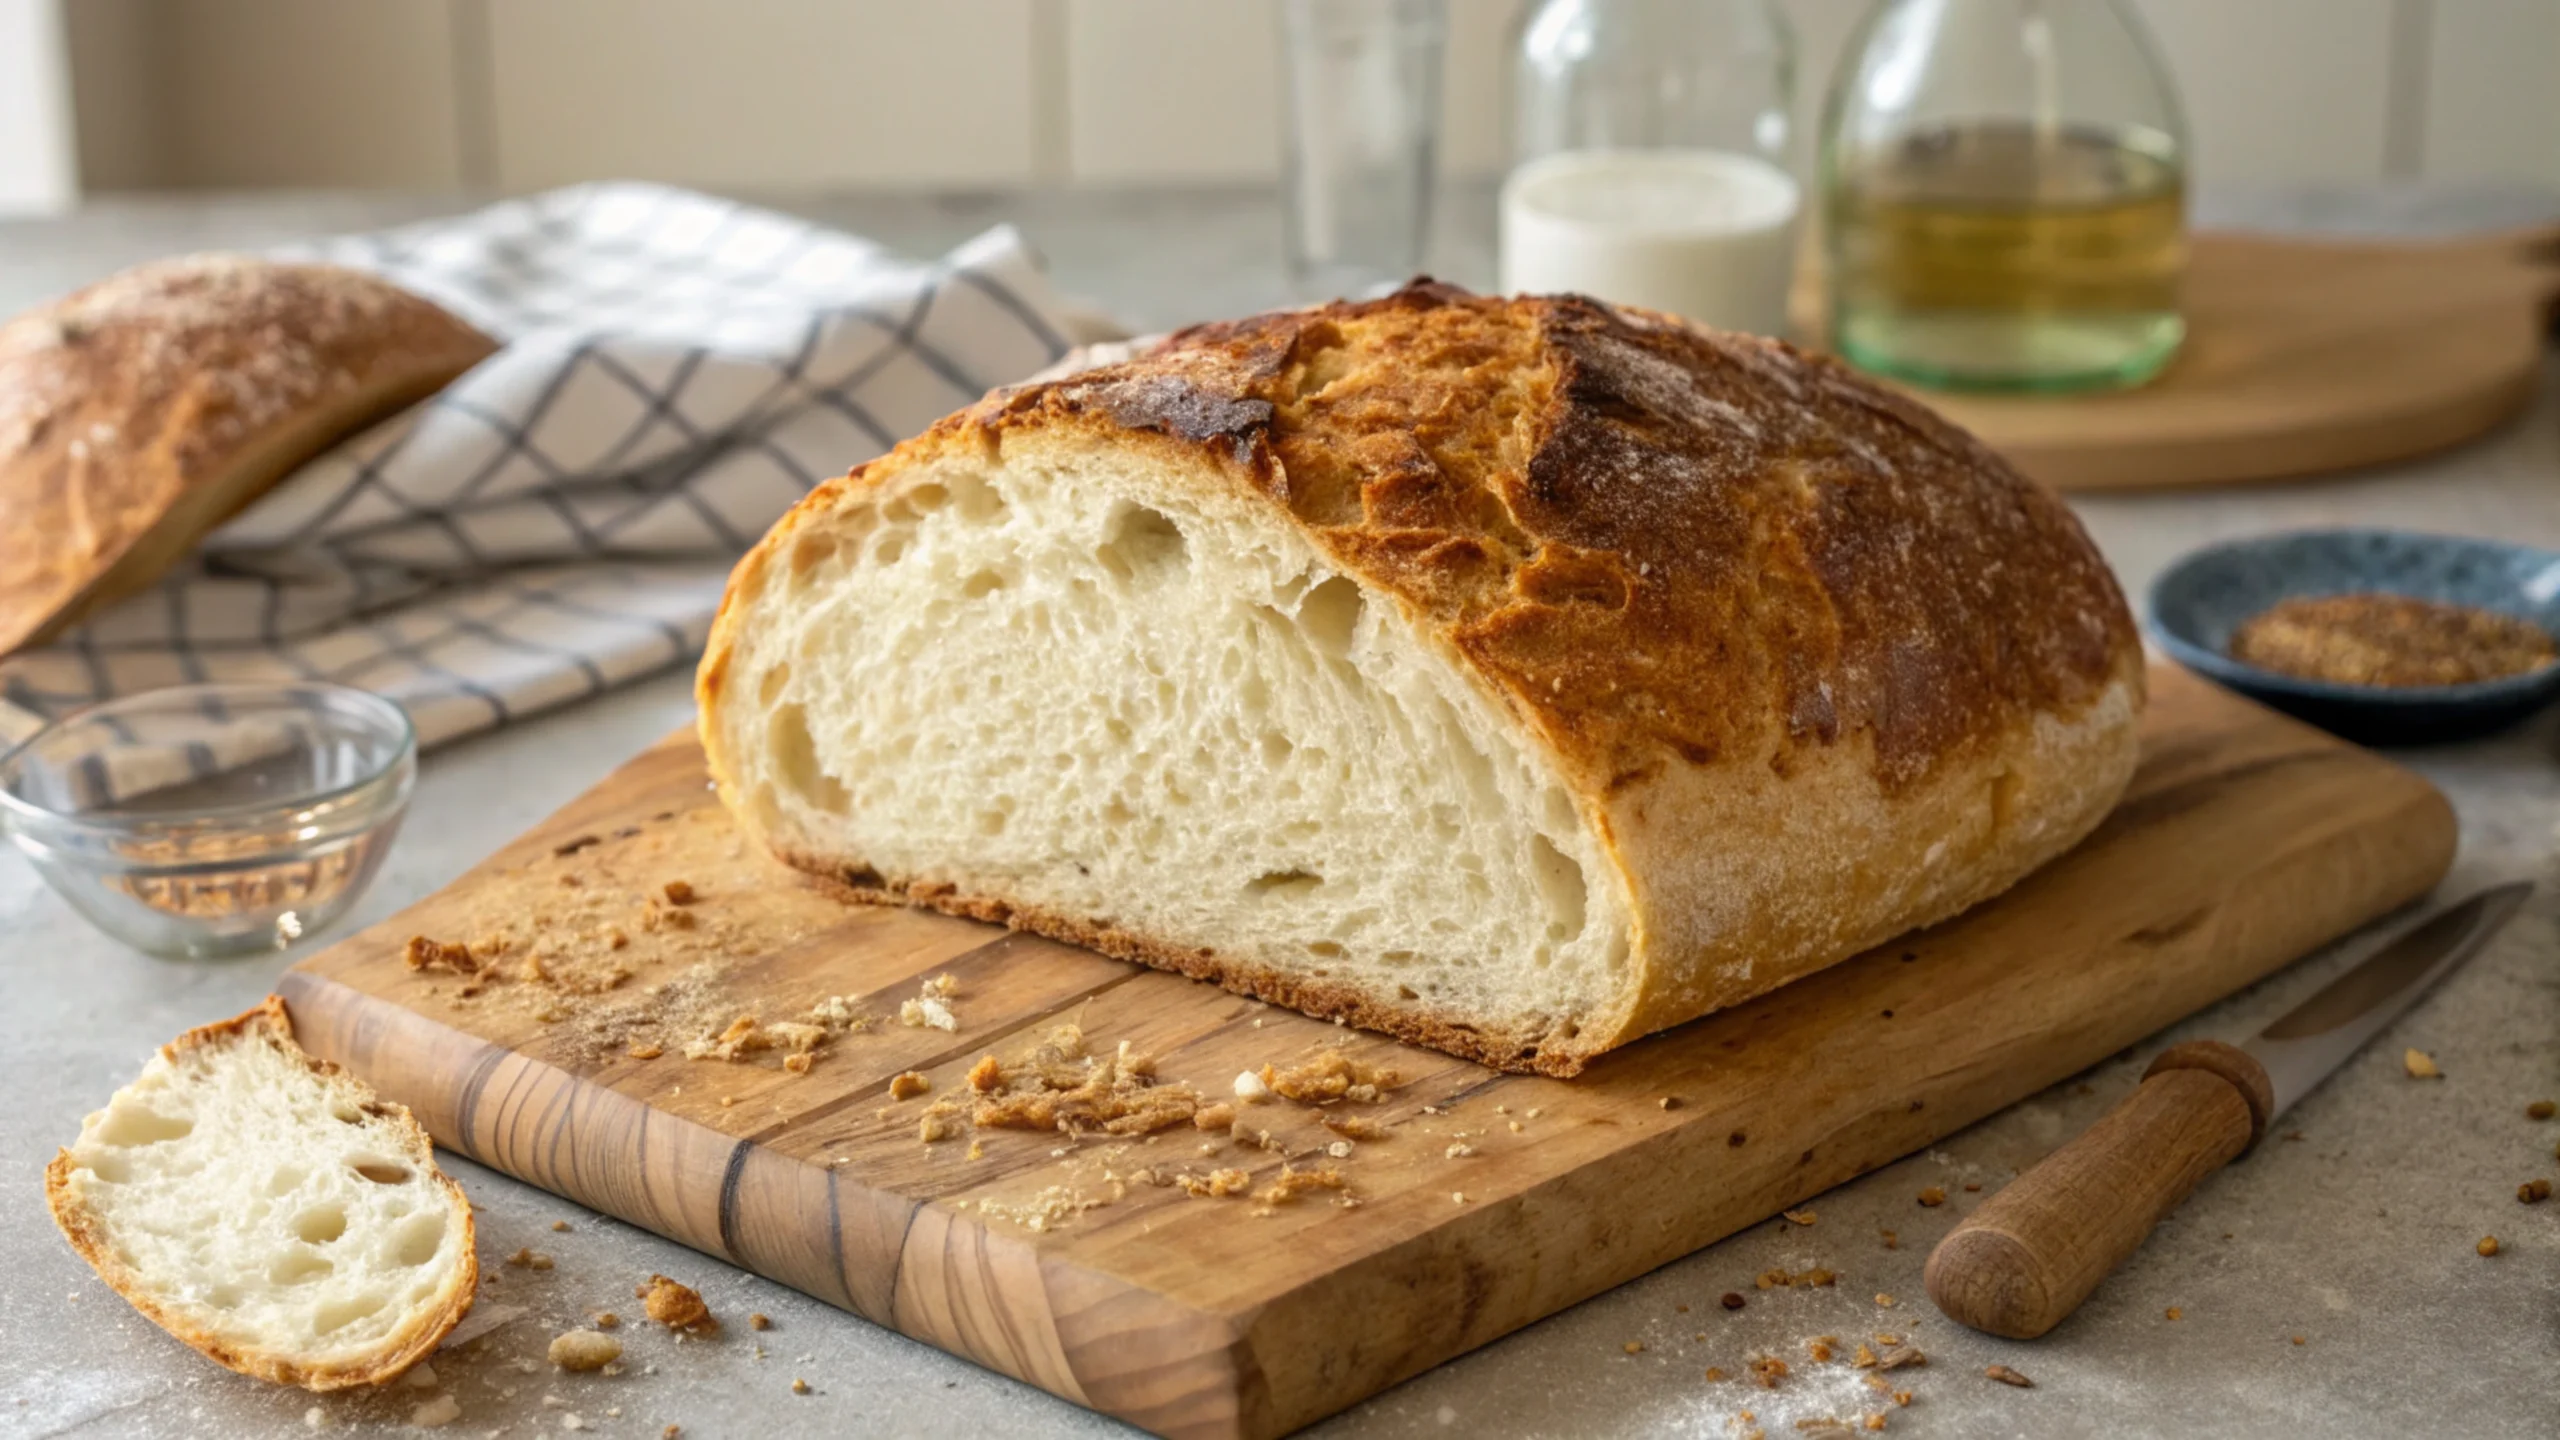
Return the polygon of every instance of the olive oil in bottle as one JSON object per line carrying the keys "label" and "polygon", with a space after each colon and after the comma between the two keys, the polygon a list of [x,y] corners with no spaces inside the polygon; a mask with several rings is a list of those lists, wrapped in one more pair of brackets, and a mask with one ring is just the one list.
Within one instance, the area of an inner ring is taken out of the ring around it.
{"label": "olive oil in bottle", "polygon": [[1832,343],[1852,364],[1917,383],[1952,388],[2077,389],[2140,384],[2169,362],[2184,336],[2176,295],[2185,257],[2183,177],[2167,150],[2143,134],[2001,121],[1922,129],[1828,177],[1829,260],[1832,267]]}

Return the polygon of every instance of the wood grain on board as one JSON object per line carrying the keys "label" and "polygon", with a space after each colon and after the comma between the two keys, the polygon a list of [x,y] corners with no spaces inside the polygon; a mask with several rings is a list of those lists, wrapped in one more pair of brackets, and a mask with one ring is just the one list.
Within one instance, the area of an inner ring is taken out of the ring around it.
{"label": "wood grain on board", "polygon": [[[2443,798],[2409,772],[2165,668],[2156,670],[2142,771],[2115,817],[2078,849],[1979,911],[1606,1058],[1576,1081],[1505,1075],[1026,935],[916,912],[843,907],[746,848],[717,809],[690,736],[670,737],[438,895],[296,967],[281,985],[303,1043],[413,1107],[442,1145],[1074,1401],[1172,1436],[1269,1436],[1295,1428],[1905,1154],[2105,1057],[2430,888],[2450,862],[2455,827]],[[1391,1132],[1329,1163],[1314,1110],[1285,1102],[1247,1108],[1245,1124],[1345,1174],[1357,1208],[1324,1191],[1277,1207],[1125,1181],[1136,1170],[1249,1169],[1258,1188],[1280,1172],[1283,1155],[1180,1128],[1147,1141],[988,1131],[925,1145],[916,1116],[985,1053],[1011,1058],[1061,1020],[1157,1057],[1161,1076],[1223,1098],[1239,1071],[1336,1047],[1403,1080],[1366,1114]],[[715,1024],[735,1011],[782,1019],[836,994],[891,1016],[928,976],[954,976],[957,1033],[891,1024],[837,1040],[806,1075],[788,1074],[770,1052],[737,1064],[581,1048],[575,1012],[511,1002],[506,985],[465,1001],[453,976],[403,964],[407,936],[456,940],[575,905],[644,908],[643,894],[679,877],[697,889],[696,929],[624,933],[629,980],[596,1003],[686,993],[679,976],[716,974]],[[1109,1201],[1039,1228],[1000,1215],[1043,1195]],[[910,1068],[931,1076],[932,1095],[892,1103],[889,1081]]]}
{"label": "wood grain on board", "polygon": [[[2189,331],[2181,353],[2160,377],[2138,390],[2074,395],[2023,395],[1914,391],[1926,403],[1972,431],[2031,476],[2065,490],[2175,487],[2315,476],[2393,461],[2459,444],[2487,432],[2526,407],[2541,373],[2549,304],[2560,291],[2560,231],[2543,230],[2454,242],[2383,244],[2207,232],[2194,235],[2181,299]],[[1794,308],[1801,334],[1823,334],[1819,266],[1802,264]]]}

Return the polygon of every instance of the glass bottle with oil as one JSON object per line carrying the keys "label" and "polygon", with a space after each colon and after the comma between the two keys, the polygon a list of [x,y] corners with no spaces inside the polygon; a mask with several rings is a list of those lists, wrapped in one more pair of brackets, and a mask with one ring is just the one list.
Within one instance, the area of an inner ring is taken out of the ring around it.
{"label": "glass bottle with oil", "polygon": [[2185,130],[2173,85],[2155,47],[2122,0],[1878,0],[1851,44],[1826,105],[1821,158],[1829,344],[1853,365],[1921,385],[1967,389],[2078,390],[2138,385],[2160,373],[2185,337],[2177,293],[2185,261]]}

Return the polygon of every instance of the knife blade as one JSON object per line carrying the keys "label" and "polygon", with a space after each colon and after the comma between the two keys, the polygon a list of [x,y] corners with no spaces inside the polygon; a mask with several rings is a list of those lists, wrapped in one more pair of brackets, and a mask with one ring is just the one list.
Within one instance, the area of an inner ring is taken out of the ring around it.
{"label": "knife blade", "polygon": [[2531,894],[2530,881],[2480,891],[2411,928],[2240,1046],[2206,1040],[2174,1046],[2155,1060],[2135,1092],[2077,1138],[2016,1179],[1941,1240],[1926,1263],[1925,1284],[1942,1312],[1973,1329],[2020,1340],[2040,1336],[2071,1313],[2203,1179],[2259,1142],[2273,1121],[2499,932]]}

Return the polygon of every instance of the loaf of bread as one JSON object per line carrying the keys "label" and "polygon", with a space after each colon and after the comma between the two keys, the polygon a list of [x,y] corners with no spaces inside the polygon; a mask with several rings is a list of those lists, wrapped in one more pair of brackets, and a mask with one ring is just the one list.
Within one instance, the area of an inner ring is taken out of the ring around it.
{"label": "loaf of bread", "polygon": [[1995,895],[2087,834],[2117,800],[2134,766],[2144,667],[2135,629],[2109,570],[2066,507],[1949,423],[1825,358],[1572,297],[1494,300],[1423,282],[1389,298],[1200,327],[1134,360],[996,394],[805,498],[736,569],[698,676],[701,737],[722,796],[744,830],[786,861],[860,896],[1008,923],[1504,1067],[1570,1076],[1607,1049],[1758,994]]}
{"label": "loaf of bread", "polygon": [[256,1011],[190,1032],[164,1048],[56,1157],[46,1176],[53,1218],[79,1254],[147,1318],[214,1360],[241,1373],[324,1392],[389,1380],[429,1354],[473,1304],[478,1275],[471,1210],[459,1186],[436,1169],[428,1137],[405,1108],[380,1102],[363,1084],[297,1048],[281,1001],[271,998]]}
{"label": "loaf of bread", "polygon": [[495,350],[492,340],[428,302],[374,277],[343,268],[210,254],[155,263],[128,270],[0,326],[0,515],[0,655],[37,643],[103,605],[145,588],[201,538],[289,472],[341,438],[438,390]]}

